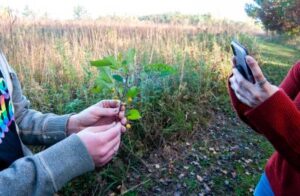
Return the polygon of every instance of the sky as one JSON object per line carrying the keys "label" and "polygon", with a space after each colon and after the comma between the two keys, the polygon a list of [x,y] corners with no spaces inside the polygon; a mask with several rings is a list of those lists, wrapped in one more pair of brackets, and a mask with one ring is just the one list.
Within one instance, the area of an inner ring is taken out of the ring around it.
{"label": "sky", "polygon": [[249,19],[244,10],[245,3],[254,2],[250,0],[0,0],[0,7],[9,7],[22,13],[22,11],[27,6],[36,13],[42,16],[45,12],[50,17],[56,19],[73,19],[73,11],[75,6],[80,6],[84,7],[92,18],[96,18],[100,16],[110,15],[135,16],[164,13],[173,12],[180,12],[184,14],[204,14],[211,13],[214,17],[221,18],[225,18],[238,21],[245,21]]}

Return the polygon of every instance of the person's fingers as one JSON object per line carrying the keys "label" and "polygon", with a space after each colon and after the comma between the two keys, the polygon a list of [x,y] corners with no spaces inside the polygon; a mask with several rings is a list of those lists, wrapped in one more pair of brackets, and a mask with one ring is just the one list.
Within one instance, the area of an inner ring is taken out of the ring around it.
{"label": "person's fingers", "polygon": [[230,85],[233,91],[236,91],[238,87],[237,83],[234,77],[232,77],[231,80]]}
{"label": "person's fingers", "polygon": [[106,117],[117,116],[119,112],[119,108],[109,108],[97,107],[95,111],[94,110],[95,114],[96,115],[100,117]]}
{"label": "person's fingers", "polygon": [[126,119],[125,117],[121,119],[121,123],[122,125],[126,125],[127,123],[127,117]]}
{"label": "person's fingers", "polygon": [[251,107],[253,107],[253,103],[252,103],[244,96],[237,91],[235,93],[237,97],[239,100],[240,101],[245,104]]}
{"label": "person's fingers", "polygon": [[236,57],[234,55],[232,58],[232,64],[234,68],[236,65]]}
{"label": "person's fingers", "polygon": [[105,142],[110,141],[116,138],[117,137],[119,137],[121,132],[122,127],[120,122],[118,123],[113,127],[103,132],[100,133],[102,134],[97,135],[99,138],[100,142]]}
{"label": "person's fingers", "polygon": [[249,56],[247,56],[246,59],[247,63],[249,66],[252,72],[254,78],[256,82],[259,82],[264,80],[265,78],[262,72],[262,71],[259,66],[257,62],[253,57]]}
{"label": "person's fingers", "polygon": [[112,122],[111,124],[98,126],[90,127],[89,126],[88,131],[93,132],[95,133],[100,132],[106,131],[112,128],[116,125],[116,122]]}
{"label": "person's fingers", "polygon": [[111,151],[109,155],[108,154],[106,158],[102,160],[102,162],[101,166],[103,166],[110,162],[113,158],[115,156],[115,152],[113,151]]}
{"label": "person's fingers", "polygon": [[125,116],[125,111],[121,111],[120,113],[119,111],[119,119],[123,119]]}
{"label": "person's fingers", "polygon": [[231,76],[229,79],[230,84],[232,84],[235,80],[234,76]]}
{"label": "person's fingers", "polygon": [[106,155],[110,153],[109,152],[113,151],[114,152],[118,151],[121,137],[121,134],[120,134],[112,140],[108,142],[106,146],[105,146],[107,153],[106,153],[101,156],[106,157],[108,156]]}
{"label": "person's fingers", "polygon": [[109,117],[101,117],[100,120],[99,120],[93,125],[96,126],[105,125],[110,124],[114,122],[118,122],[120,119],[116,116],[113,116]]}
{"label": "person's fingers", "polygon": [[234,67],[233,72],[234,76],[236,81],[238,85],[239,86],[244,89],[248,89],[247,90],[251,89],[251,88],[253,84],[246,80],[239,71],[235,68]]}
{"label": "person's fingers", "polygon": [[125,133],[126,132],[126,128],[127,127],[123,126],[121,128],[122,133]]}
{"label": "person's fingers", "polygon": [[99,102],[95,105],[97,105],[104,108],[119,108],[121,104],[121,101],[119,100],[103,100]]}
{"label": "person's fingers", "polygon": [[125,105],[121,105],[121,111],[125,111],[126,108]]}

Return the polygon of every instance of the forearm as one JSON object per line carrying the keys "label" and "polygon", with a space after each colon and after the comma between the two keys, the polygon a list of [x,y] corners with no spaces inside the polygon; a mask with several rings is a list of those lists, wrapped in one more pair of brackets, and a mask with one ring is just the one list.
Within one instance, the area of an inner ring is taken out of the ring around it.
{"label": "forearm", "polygon": [[20,159],[15,162],[7,169],[0,172],[0,195],[24,195],[25,192],[28,195],[52,195],[56,192],[66,183],[73,178],[93,169],[94,165],[92,160],[85,147],[80,140],[77,135],[72,135],[70,137],[38,154]]}
{"label": "forearm", "polygon": [[67,126],[70,115],[61,115],[49,114],[43,114],[34,110],[29,109],[25,109],[21,114],[23,116],[19,116],[16,118],[16,122],[20,130],[20,135],[22,140],[25,144],[44,145],[51,145],[56,143],[66,138],[67,134]]}

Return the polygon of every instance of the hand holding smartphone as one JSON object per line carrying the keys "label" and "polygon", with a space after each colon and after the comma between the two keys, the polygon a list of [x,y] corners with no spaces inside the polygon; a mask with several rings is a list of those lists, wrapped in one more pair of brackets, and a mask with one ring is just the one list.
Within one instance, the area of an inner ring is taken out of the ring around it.
{"label": "hand holding smartphone", "polygon": [[243,77],[252,83],[255,83],[255,81],[251,70],[248,65],[246,61],[246,57],[248,54],[248,52],[246,48],[242,45],[236,41],[232,41],[231,43],[231,47],[235,57],[236,61],[235,67],[237,68],[239,72],[243,75]]}

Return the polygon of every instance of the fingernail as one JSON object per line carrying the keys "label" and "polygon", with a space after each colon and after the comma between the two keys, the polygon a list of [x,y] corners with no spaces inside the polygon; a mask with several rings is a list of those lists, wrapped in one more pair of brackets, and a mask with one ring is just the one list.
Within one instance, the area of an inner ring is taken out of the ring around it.
{"label": "fingernail", "polygon": [[252,62],[252,58],[250,56],[246,56],[246,59],[247,63],[251,63]]}

